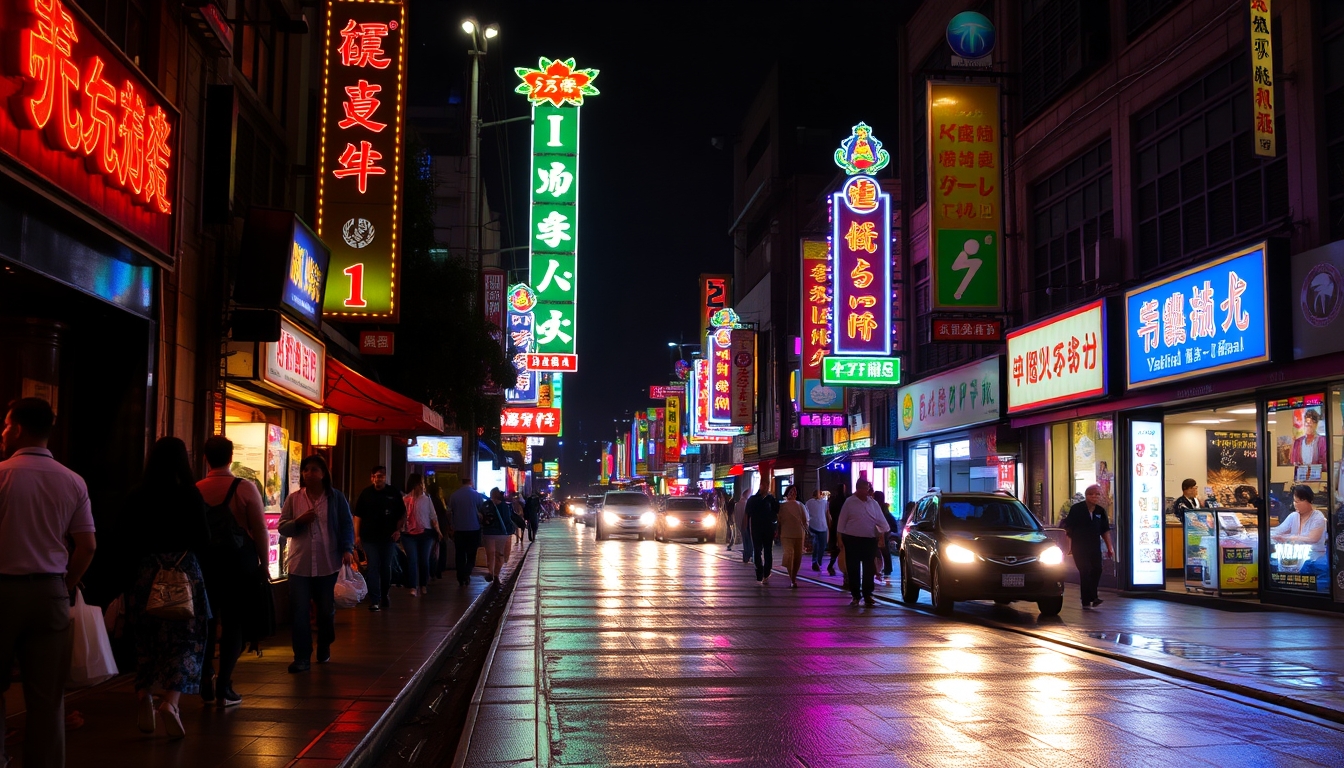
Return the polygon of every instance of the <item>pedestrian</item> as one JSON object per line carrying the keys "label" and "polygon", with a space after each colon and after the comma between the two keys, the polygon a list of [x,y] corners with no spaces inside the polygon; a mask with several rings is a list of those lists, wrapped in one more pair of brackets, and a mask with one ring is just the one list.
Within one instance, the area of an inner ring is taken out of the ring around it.
{"label": "pedestrian", "polygon": [[481,525],[482,538],[487,557],[487,581],[494,581],[498,579],[503,564],[510,557],[515,528],[512,520],[511,505],[498,488],[492,488],[490,499],[482,506]]}
{"label": "pedestrian", "polygon": [[739,527],[736,520],[735,509],[737,505],[736,499],[725,496],[725,499],[723,508],[725,520],[726,534],[727,541],[726,550],[731,551],[733,545],[735,534]]}
{"label": "pedestrian", "polygon": [[438,525],[439,536],[435,542],[431,555],[431,576],[436,580],[442,580],[444,572],[447,568],[447,547],[450,528],[449,523],[447,506],[441,489],[436,479],[432,476],[426,481],[425,490],[426,495],[433,504]]}
{"label": "pedestrian", "polygon": [[744,490],[737,500],[734,510],[735,521],[742,550],[742,560],[744,564],[752,563],[754,558],[753,543],[750,520],[748,516],[748,509],[753,497],[747,494]]}
{"label": "pedestrian", "polygon": [[790,485],[784,491],[785,501],[780,505],[778,516],[780,538],[783,548],[783,563],[789,576],[791,588],[797,588],[797,578],[801,565],[804,539],[808,530],[808,516],[804,505],[797,501],[797,492],[796,485]]}
{"label": "pedestrian", "polygon": [[850,605],[858,605],[861,595],[866,605],[872,606],[876,604],[873,598],[874,584],[874,566],[877,559],[877,544],[879,536],[890,531],[890,527],[877,501],[872,496],[871,483],[864,478],[856,482],[855,494],[844,502],[836,527],[842,539],[846,553],[848,569],[847,581],[852,598]]}
{"label": "pedestrian", "polygon": [[[846,497],[844,484],[837,484],[831,494],[828,504],[829,529],[827,550],[830,556],[827,566],[827,575],[835,575],[835,568],[837,559],[840,555],[840,540],[837,528],[837,522]],[[842,574],[847,574],[842,561],[841,568]]]}
{"label": "pedestrian", "polygon": [[829,525],[827,519],[827,505],[822,495],[821,489],[817,488],[810,499],[806,502],[805,507],[808,519],[808,531],[812,541],[812,570],[819,572],[824,555],[828,539]]}
{"label": "pedestrian", "polygon": [[542,512],[542,505],[540,496],[535,490],[525,503],[523,516],[526,526],[527,538],[529,542],[535,541],[536,535]]}
{"label": "pedestrian", "polygon": [[519,493],[515,491],[509,495],[508,501],[510,512],[509,516],[512,523],[512,535],[516,536],[518,542],[521,546],[526,526],[524,515],[524,504]]}
{"label": "pedestrian", "polygon": [[430,575],[430,558],[433,545],[441,535],[433,503],[425,493],[422,476],[418,473],[411,473],[407,479],[407,494],[403,499],[406,512],[403,541],[408,556],[410,597],[418,597],[426,594]]}
{"label": "pedestrian", "polygon": [[376,612],[390,608],[389,595],[392,577],[392,567],[397,556],[396,549],[406,515],[406,506],[401,492],[387,482],[385,465],[374,465],[371,470],[371,484],[361,491],[353,511],[355,546],[363,551],[367,560],[367,586],[370,611]]}
{"label": "pedestrian", "polygon": [[313,653],[310,619],[310,604],[315,604],[317,624],[317,663],[330,661],[330,648],[335,639],[334,617],[335,613],[334,589],[340,567],[354,564],[352,515],[347,498],[338,490],[332,487],[327,463],[320,455],[314,454],[303,459],[300,465],[301,490],[289,494],[285,501],[279,522],[279,533],[288,538],[286,563],[292,608],[292,644],[294,660],[287,669],[292,674],[309,671]]}
{"label": "pedestrian", "polygon": [[773,546],[775,539],[779,505],[773,496],[768,495],[768,487],[763,484],[755,495],[747,503],[747,514],[751,531],[754,560],[758,584],[766,585],[773,569]]}
{"label": "pedestrian", "polygon": [[1101,546],[1104,542],[1109,558],[1114,558],[1114,549],[1111,538],[1109,520],[1105,509],[1101,506],[1102,492],[1099,485],[1091,485],[1084,491],[1084,501],[1073,505],[1062,523],[1069,540],[1069,548],[1079,572],[1082,608],[1098,607],[1103,602],[1098,596],[1098,587],[1102,571]]}
{"label": "pedestrian", "polygon": [[459,585],[464,586],[469,584],[471,575],[481,543],[481,524],[480,519],[483,500],[473,487],[468,479],[450,496],[448,506],[455,553],[455,569]]}
{"label": "pedestrian", "polygon": [[[139,560],[138,576],[127,598],[127,614],[134,631],[137,663],[134,685],[138,729],[147,734],[156,732],[156,715],[163,718],[165,730],[170,738],[179,739],[185,736],[179,709],[181,695],[199,693],[210,608],[199,561],[210,542],[205,503],[196,485],[185,443],[177,437],[162,437],[152,446],[141,481],[125,500],[122,524]],[[191,588],[191,615],[186,618],[164,618],[147,611],[156,578],[161,571],[184,572]],[[163,691],[156,710],[152,691]]]}
{"label": "pedestrian", "polygon": [[[200,691],[203,701],[226,707],[240,705],[243,698],[232,688],[232,675],[246,641],[257,641],[274,631],[274,617],[267,572],[263,565],[268,559],[268,536],[261,493],[254,483],[234,476],[231,470],[234,448],[232,441],[223,436],[211,436],[202,447],[209,470],[196,485],[207,507],[206,517],[212,537],[201,562],[212,617],[207,627]],[[214,659],[216,646],[219,654],[218,678],[215,677]]]}
{"label": "pedestrian", "polygon": [[[10,762],[5,751],[6,695],[17,660],[27,712],[22,761],[29,768],[61,768],[65,763],[64,687],[71,664],[72,628],[69,611],[73,595],[93,557],[96,545],[94,522],[85,480],[56,461],[47,447],[55,416],[50,403],[39,398],[23,398],[9,403],[0,443],[0,529],[0,633],[0,767]],[[67,547],[67,539],[74,540],[73,553]]]}
{"label": "pedestrian", "polygon": [[892,514],[884,493],[880,491],[874,491],[873,496],[878,502],[884,517],[888,524],[889,532],[880,537],[879,544],[879,558],[881,567],[878,575],[882,577],[882,581],[886,582],[886,577],[892,575],[893,567],[890,540],[900,526]]}

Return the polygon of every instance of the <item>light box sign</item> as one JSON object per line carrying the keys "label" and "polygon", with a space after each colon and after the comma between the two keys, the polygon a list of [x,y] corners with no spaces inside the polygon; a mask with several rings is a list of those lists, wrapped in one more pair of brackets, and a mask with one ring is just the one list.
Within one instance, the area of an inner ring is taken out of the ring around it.
{"label": "light box sign", "polygon": [[839,192],[832,196],[831,276],[833,281],[831,323],[831,353],[837,355],[890,355],[892,334],[891,223],[892,218],[890,197],[871,175],[888,163],[890,157],[865,123],[853,127],[852,134],[837,151],[836,162],[850,175]]}
{"label": "light box sign", "polygon": [[461,463],[463,459],[463,435],[449,435],[447,436],[417,436],[414,444],[407,448],[407,463]]}
{"label": "light box sign", "polygon": [[1125,326],[1127,382],[1130,388],[1146,387],[1270,360],[1266,247],[1263,243],[1127,292]]}
{"label": "light box sign", "polygon": [[[700,274],[699,279],[700,295],[699,326],[698,331],[703,337],[713,328],[711,319],[716,312],[728,308],[731,303],[732,276],[724,274]],[[707,357],[711,354],[708,339],[702,345],[702,354]]]}
{"label": "light box sign", "polygon": [[9,109],[0,109],[0,150],[97,216],[115,225],[162,264],[173,264],[176,240],[175,181],[177,177],[178,111],[74,3],[60,0],[0,0],[0,29],[4,29],[6,54],[0,64],[8,82],[2,92]]}
{"label": "light box sign", "polygon": [[1339,240],[1321,247],[1291,255],[1291,279],[1293,306],[1292,340],[1294,359],[1300,359],[1344,351],[1344,322],[1341,318],[1341,310],[1344,306],[1344,240]]}
{"label": "light box sign", "polygon": [[500,425],[502,435],[529,435],[558,436],[561,426],[560,410],[556,408],[521,408],[505,407],[501,412]]}
{"label": "light box sign", "polygon": [[1131,523],[1129,527],[1131,538],[1131,578],[1134,586],[1159,586],[1165,583],[1163,548],[1165,544],[1164,529],[1165,507],[1163,473],[1163,425],[1159,422],[1135,421],[1131,423],[1130,458],[1130,481],[1132,492]]}
{"label": "light box sign", "polygon": [[536,69],[520,67],[514,69],[521,81],[514,90],[525,95],[532,106],[531,169],[529,180],[531,199],[529,238],[531,283],[537,296],[534,352],[576,354],[577,318],[578,228],[580,109],[586,97],[600,93],[592,84],[599,70],[577,68],[574,58],[564,60],[541,57]]}
{"label": "light box sign", "polygon": [[995,356],[922,380],[898,390],[898,400],[901,414],[899,439],[904,439],[998,420],[1001,415],[1000,403],[1001,397],[1000,356]]}
{"label": "light box sign", "polygon": [[526,365],[533,339],[533,314],[529,312],[519,312],[510,307],[507,313],[506,341],[508,358],[515,369],[515,376],[512,386],[505,388],[505,402],[513,404],[537,403],[538,395],[538,387],[537,374]]}
{"label": "light box sign", "polygon": [[685,390],[684,384],[679,384],[675,385],[651,385],[649,388],[649,398],[655,400],[665,400],[672,396],[684,394]]}
{"label": "light box sign", "polygon": [[1249,33],[1251,67],[1254,151],[1257,156],[1271,158],[1276,157],[1274,85],[1275,71],[1273,62],[1271,0],[1243,0],[1248,4],[1250,27]]}
{"label": "light box sign", "polygon": [[750,425],[754,421],[755,411],[755,383],[756,335],[753,330],[731,330],[731,376],[730,383],[731,423],[736,426]]}
{"label": "light box sign", "polygon": [[709,418],[713,397],[711,388],[710,361],[702,359],[693,360],[692,386],[688,389],[690,400],[690,442],[695,443],[729,443],[734,435],[742,433],[742,429],[734,427],[716,427],[710,423]]}
{"label": "light box sign", "polygon": [[1107,395],[1106,318],[1105,300],[1099,300],[1070,311],[1013,331],[1007,335],[1009,374],[1007,382],[1008,413],[1012,413]]}
{"label": "light box sign", "polygon": [[824,359],[823,367],[823,382],[843,386],[898,386],[901,382],[900,359],[888,357],[843,357],[829,356]]}
{"label": "light box sign", "polygon": [[323,343],[283,316],[280,321],[281,328],[279,342],[264,342],[264,365],[261,371],[261,377],[264,382],[316,407],[321,407],[324,400],[325,370],[325,347]]}
{"label": "light box sign", "polygon": [[927,84],[928,167],[932,301],[934,309],[971,310],[996,310],[1001,308],[1002,177],[1000,139],[1000,91],[997,85],[954,84],[930,80]]}
{"label": "light box sign", "polygon": [[298,216],[294,216],[290,248],[290,257],[282,297],[282,303],[315,327],[320,326],[323,300],[330,257],[330,253],[326,246]]}
{"label": "light box sign", "polygon": [[679,461],[681,433],[682,403],[682,394],[669,392],[665,399],[665,417],[663,421],[664,434],[662,443],[663,457],[665,463],[674,463]]}
{"label": "light box sign", "polygon": [[332,248],[330,288],[324,299],[324,314],[347,321],[396,322],[399,313],[400,237],[403,156],[406,10],[401,0],[329,0],[327,4],[317,176],[317,234]]}
{"label": "light box sign", "polygon": [[801,243],[801,305],[802,309],[800,346],[801,350],[801,387],[800,404],[803,412],[838,411],[844,408],[843,390],[822,384],[821,358],[831,352],[832,283],[830,245],[824,240],[803,239]]}
{"label": "light box sign", "polygon": [[803,413],[800,417],[800,425],[806,427],[829,427],[833,428],[845,426],[846,420],[845,413]]}

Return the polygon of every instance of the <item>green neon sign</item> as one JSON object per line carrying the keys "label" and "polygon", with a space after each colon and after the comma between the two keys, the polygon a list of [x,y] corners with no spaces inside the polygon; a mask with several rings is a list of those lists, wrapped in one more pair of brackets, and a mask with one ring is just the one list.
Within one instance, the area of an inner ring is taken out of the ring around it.
{"label": "green neon sign", "polygon": [[901,382],[901,372],[900,359],[892,357],[849,357],[827,356],[822,358],[822,382],[827,385],[856,386],[898,386]]}

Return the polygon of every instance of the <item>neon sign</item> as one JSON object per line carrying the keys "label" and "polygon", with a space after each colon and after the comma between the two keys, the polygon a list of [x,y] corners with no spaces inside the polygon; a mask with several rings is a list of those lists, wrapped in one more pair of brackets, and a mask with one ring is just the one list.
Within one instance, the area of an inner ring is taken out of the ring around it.
{"label": "neon sign", "polygon": [[323,303],[324,314],[344,319],[395,322],[398,314],[399,209],[402,191],[403,109],[405,75],[405,8],[401,0],[329,0],[326,11],[328,32],[325,42],[318,177],[317,232],[332,247],[331,284]]}
{"label": "neon sign", "polygon": [[515,87],[515,92],[525,94],[530,102],[535,105],[549,102],[552,106],[559,108],[567,104],[577,107],[583,106],[584,96],[598,95],[599,91],[590,84],[600,72],[595,69],[575,70],[575,60],[571,58],[561,61],[540,57],[539,69],[515,68],[515,73],[524,81]]}
{"label": "neon sign", "polygon": [[849,175],[863,174],[874,175],[888,164],[890,160],[889,153],[882,148],[882,143],[872,136],[871,127],[861,122],[852,128],[852,135],[842,142],[835,154],[835,163]]}
{"label": "neon sign", "polygon": [[10,110],[0,110],[0,149],[165,256],[174,252],[173,193],[170,182],[176,175],[174,159],[178,115],[169,102],[122,55],[108,44],[79,8],[57,0],[5,0],[0,6],[0,27],[16,31],[17,50],[4,70],[18,81],[19,88],[10,90]]}
{"label": "neon sign", "polygon": [[[832,195],[831,273],[833,281],[830,334],[832,355],[889,355],[892,349],[891,210],[890,195],[882,190],[877,180],[862,172],[847,179],[840,191]],[[853,147],[846,149],[841,150],[853,154]]]}

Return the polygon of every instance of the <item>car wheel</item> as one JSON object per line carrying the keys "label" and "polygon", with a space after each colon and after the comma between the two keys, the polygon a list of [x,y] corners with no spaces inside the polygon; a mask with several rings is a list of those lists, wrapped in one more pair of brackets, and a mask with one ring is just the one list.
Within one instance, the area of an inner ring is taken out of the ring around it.
{"label": "car wheel", "polygon": [[910,577],[910,569],[906,559],[902,558],[900,562],[901,574],[900,584],[901,590],[901,599],[907,604],[913,604],[918,601],[920,593],[920,586]]}
{"label": "car wheel", "polygon": [[1037,603],[1041,616],[1056,616],[1062,611],[1064,596],[1058,596],[1056,597],[1044,598],[1037,601]]}
{"label": "car wheel", "polygon": [[930,593],[934,611],[937,615],[948,615],[952,613],[953,609],[954,601],[945,594],[941,581],[940,568],[935,564],[932,569]]}

